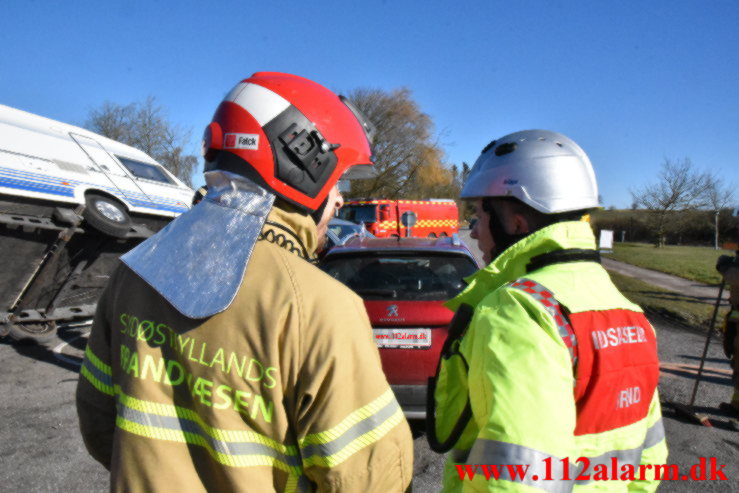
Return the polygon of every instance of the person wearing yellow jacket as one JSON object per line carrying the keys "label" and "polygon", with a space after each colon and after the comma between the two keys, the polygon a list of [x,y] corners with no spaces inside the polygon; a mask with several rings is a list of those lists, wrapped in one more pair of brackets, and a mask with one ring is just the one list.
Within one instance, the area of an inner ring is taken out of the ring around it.
{"label": "person wearing yellow jacket", "polygon": [[208,193],[202,201],[151,238],[123,256],[100,301],[85,354],[77,392],[77,407],[83,440],[92,456],[110,470],[112,491],[260,491],[406,491],[412,477],[412,441],[408,426],[385,378],[361,299],[311,264],[334,210],[342,204],[336,181],[371,162],[368,138],[372,129],[360,113],[330,91],[312,81],[288,74],[258,73],[238,84],[220,105],[203,139]]}
{"label": "person wearing yellow jacket", "polygon": [[472,231],[488,265],[468,279],[469,286],[446,306],[457,310],[430,395],[429,441],[435,451],[450,451],[444,471],[444,491],[654,491],[658,485],[653,467],[666,462],[667,453],[657,388],[659,369],[654,331],[640,309],[621,294],[600,265],[593,234],[585,215],[598,204],[597,186],[591,164],[582,149],[568,137],[545,130],[515,132],[489,144],[474,165],[461,195],[474,200],[478,219]]}

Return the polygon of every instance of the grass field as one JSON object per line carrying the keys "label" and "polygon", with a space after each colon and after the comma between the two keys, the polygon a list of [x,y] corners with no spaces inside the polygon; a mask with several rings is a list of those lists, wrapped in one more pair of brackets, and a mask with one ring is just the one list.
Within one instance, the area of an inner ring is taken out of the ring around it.
{"label": "grass field", "polygon": [[604,254],[605,256],[637,266],[651,269],[707,284],[718,285],[721,279],[715,268],[717,258],[721,255],[734,255],[735,251],[727,250],[718,250],[708,247],[676,246],[668,246],[657,248],[650,244],[638,243],[614,243],[614,250],[612,254]]}
{"label": "grass field", "polygon": [[[672,320],[695,327],[705,329],[709,327],[714,307],[708,304],[699,302],[692,298],[673,292],[661,289],[637,279],[621,275],[614,272],[609,273],[614,283],[628,299],[639,305],[648,313],[655,313]],[[716,327],[720,327],[728,308],[720,308],[717,318]]]}

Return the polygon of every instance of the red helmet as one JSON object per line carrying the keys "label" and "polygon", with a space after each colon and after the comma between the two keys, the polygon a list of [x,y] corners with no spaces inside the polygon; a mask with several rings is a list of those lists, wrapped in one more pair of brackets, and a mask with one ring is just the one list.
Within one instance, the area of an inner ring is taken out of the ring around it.
{"label": "red helmet", "polygon": [[[370,143],[373,127],[348,101],[313,81],[294,75],[269,72],[258,72],[238,84],[225,98],[216,111],[213,120],[205,130],[203,142],[203,154],[206,160],[205,171],[226,170],[248,177],[283,198],[311,212],[320,207],[331,189],[350,167],[356,165],[372,165]],[[372,170],[366,166],[352,169],[353,174],[358,177],[357,169]]]}

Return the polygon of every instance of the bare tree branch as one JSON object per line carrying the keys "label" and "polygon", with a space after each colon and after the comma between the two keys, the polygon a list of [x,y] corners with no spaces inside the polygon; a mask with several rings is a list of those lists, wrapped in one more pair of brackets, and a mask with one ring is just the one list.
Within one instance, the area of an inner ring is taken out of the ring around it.
{"label": "bare tree branch", "polygon": [[707,206],[714,215],[714,248],[719,250],[719,218],[721,210],[732,205],[734,201],[734,186],[723,182],[717,175],[711,173],[706,176],[707,184],[704,194]]}
{"label": "bare tree branch", "polygon": [[634,204],[638,207],[642,207],[652,212],[652,221],[658,246],[664,246],[667,232],[671,224],[671,219],[675,217],[672,212],[677,211],[698,209],[707,205],[706,193],[710,185],[710,176],[706,173],[700,172],[695,170],[690,159],[686,158],[681,161],[664,160],[659,174],[658,181],[631,192]]}
{"label": "bare tree branch", "polygon": [[173,124],[167,120],[166,111],[156,101],[155,97],[151,96],[144,101],[123,106],[112,102],[105,102],[99,108],[91,110],[85,126],[92,131],[137,148],[150,155],[181,180],[192,187],[192,173],[199,161],[195,155],[185,153],[184,149],[190,138],[191,132]]}

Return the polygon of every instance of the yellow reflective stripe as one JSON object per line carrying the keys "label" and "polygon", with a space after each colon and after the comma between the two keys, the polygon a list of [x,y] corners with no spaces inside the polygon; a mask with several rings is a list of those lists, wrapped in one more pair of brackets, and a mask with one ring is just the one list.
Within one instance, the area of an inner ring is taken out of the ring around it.
{"label": "yellow reflective stripe", "polygon": [[206,449],[211,457],[220,464],[233,467],[268,466],[278,469],[288,474],[287,484],[295,484],[299,487],[303,472],[301,461],[295,446],[286,446],[256,432],[237,430],[225,430],[209,426],[195,413],[188,409],[177,406],[142,400],[127,395],[116,385],[118,412],[116,420],[117,427],[129,433],[148,438],[197,445]]}
{"label": "yellow reflective stripe", "polygon": [[114,396],[114,389],[112,385],[112,371],[110,366],[102,362],[92,351],[88,345],[85,350],[85,356],[80,370],[80,374],[85,377],[88,382],[95,388],[106,395]]}
{"label": "yellow reflective stripe", "polygon": [[[564,480],[565,474],[564,464],[562,460],[552,454],[518,444],[494,440],[478,438],[474,443],[467,458],[464,462],[468,464],[527,464],[526,474],[521,476],[515,474],[509,469],[501,466],[501,473],[496,479],[522,484],[551,493],[571,492],[573,487],[573,480]],[[574,477],[573,471],[576,465],[571,463],[569,471],[570,477]],[[547,481],[546,477],[554,478]],[[551,461],[547,464],[547,459]]]}
{"label": "yellow reflective stripe", "polygon": [[111,366],[106,364],[94,354],[87,344],[85,351],[85,357],[98,369],[107,375],[112,375],[112,371]]}
{"label": "yellow reflective stripe", "polygon": [[121,391],[120,387],[116,385],[116,391],[120,403],[126,407],[143,413],[178,418],[183,418],[196,422],[208,435],[217,440],[225,442],[245,442],[258,443],[272,448],[280,453],[297,457],[298,451],[296,446],[287,446],[258,433],[245,430],[228,430],[212,427],[205,423],[199,415],[191,410],[183,407],[143,400],[127,395]]}
{"label": "yellow reflective stripe", "polygon": [[386,392],[370,403],[356,410],[350,414],[336,426],[326,431],[307,435],[304,439],[300,441],[300,447],[303,448],[309,444],[323,444],[334,440],[340,436],[353,426],[365,419],[372,416],[396,398],[389,387]]}
{"label": "yellow reflective stripe", "polygon": [[294,475],[289,475],[286,483],[284,492],[287,493],[294,493],[297,491],[298,481],[298,476]]}
{"label": "yellow reflective stripe", "polygon": [[317,465],[327,467],[334,467],[342,463],[357,452],[381,439],[392,429],[404,420],[404,415],[401,409],[399,408],[394,414],[379,427],[362,435],[353,441],[339,452],[329,456],[325,456],[315,455],[303,460],[304,466]]}
{"label": "yellow reflective stripe", "polygon": [[119,415],[116,420],[117,426],[121,429],[133,434],[154,439],[184,443],[201,446],[207,450],[212,458],[221,464],[233,467],[264,466],[274,467],[292,475],[301,475],[302,468],[290,466],[276,458],[265,455],[249,454],[235,455],[216,451],[209,441],[200,434],[186,431],[140,424],[128,420]]}
{"label": "yellow reflective stripe", "polygon": [[113,387],[101,381],[83,364],[80,370],[80,374],[86,378],[91,385],[99,391],[107,395],[112,396],[114,395],[114,391]]}
{"label": "yellow reflective stripe", "polygon": [[376,400],[351,414],[335,427],[328,431],[311,435],[301,442],[301,453],[303,457],[303,464],[307,466],[314,465],[329,467],[333,467],[343,462],[359,451],[381,439],[404,419],[402,411],[394,397],[393,392],[389,390]]}

